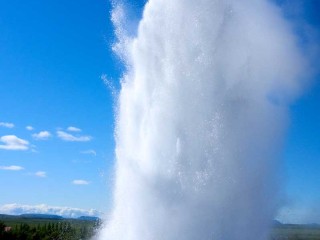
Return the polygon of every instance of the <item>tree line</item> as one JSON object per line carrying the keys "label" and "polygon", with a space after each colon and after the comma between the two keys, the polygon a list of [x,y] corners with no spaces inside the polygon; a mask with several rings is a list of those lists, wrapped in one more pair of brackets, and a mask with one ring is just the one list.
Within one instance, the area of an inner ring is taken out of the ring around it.
{"label": "tree line", "polygon": [[38,224],[38,226],[31,226],[26,223],[21,223],[13,227],[9,227],[5,225],[5,223],[0,221],[0,239],[3,240],[86,240],[91,238],[94,234],[100,223],[97,222],[93,225],[85,224],[77,227],[66,221],[62,222],[51,222],[44,224]]}

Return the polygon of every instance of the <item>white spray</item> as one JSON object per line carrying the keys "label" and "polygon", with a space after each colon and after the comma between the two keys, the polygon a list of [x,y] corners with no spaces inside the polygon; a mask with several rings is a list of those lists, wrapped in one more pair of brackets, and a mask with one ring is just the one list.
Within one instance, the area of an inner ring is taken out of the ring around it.
{"label": "white spray", "polygon": [[[126,38],[120,28],[116,32],[120,41],[114,48],[124,59],[128,67],[123,79],[118,106],[116,136],[116,176],[114,190],[114,208],[109,220],[98,239],[115,240],[262,240],[268,238],[268,229],[278,206],[279,157],[287,119],[287,107],[300,91],[299,79],[303,70],[304,61],[297,47],[290,26],[282,17],[279,9],[266,0],[150,0],[145,7],[136,38]],[[115,9],[113,17],[114,22],[119,25],[120,9]]]}

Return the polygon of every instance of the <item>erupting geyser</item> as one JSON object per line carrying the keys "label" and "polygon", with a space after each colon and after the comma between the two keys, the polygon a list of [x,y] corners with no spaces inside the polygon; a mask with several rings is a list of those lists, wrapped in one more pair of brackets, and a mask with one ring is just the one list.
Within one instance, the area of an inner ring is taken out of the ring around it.
{"label": "erupting geyser", "polygon": [[281,15],[281,11],[267,0],[151,0],[146,4],[136,37],[129,38],[121,28],[121,7],[116,7],[113,13],[113,20],[117,27],[116,32],[120,42],[114,48],[124,59],[127,69],[124,75],[118,105],[116,135],[116,173],[113,211],[98,238],[109,240],[263,240],[268,238],[268,229],[278,206],[279,157],[286,124],[288,104],[296,97],[300,89],[299,79],[303,71],[304,62],[290,25]]}

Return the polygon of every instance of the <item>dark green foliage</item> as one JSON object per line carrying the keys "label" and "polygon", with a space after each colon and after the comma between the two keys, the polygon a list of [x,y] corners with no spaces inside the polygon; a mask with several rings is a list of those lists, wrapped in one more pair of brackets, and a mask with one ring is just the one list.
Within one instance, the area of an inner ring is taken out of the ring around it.
{"label": "dark green foliage", "polygon": [[[46,221],[42,222],[36,221],[37,225],[31,218],[30,220],[17,223],[18,222],[5,223],[0,220],[0,239],[3,240],[43,240],[83,240],[90,239],[94,234],[96,229],[100,226],[100,222],[86,221],[75,220],[51,221]],[[12,226],[11,230],[5,231],[5,226]]]}

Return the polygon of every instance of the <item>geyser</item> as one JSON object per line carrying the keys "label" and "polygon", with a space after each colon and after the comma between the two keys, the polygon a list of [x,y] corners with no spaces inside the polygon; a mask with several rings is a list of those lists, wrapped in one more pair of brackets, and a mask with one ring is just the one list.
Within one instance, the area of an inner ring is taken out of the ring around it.
{"label": "geyser", "polygon": [[[114,48],[123,57],[127,69],[123,76],[117,111],[116,134],[116,177],[114,187],[114,204],[112,213],[98,239],[112,240],[262,240],[268,238],[268,229],[279,204],[279,193],[278,188],[281,146],[286,125],[288,104],[299,94],[300,88],[299,80],[303,71],[304,60],[297,46],[291,26],[281,15],[281,11],[268,0],[150,0],[145,7],[136,37],[127,37],[122,29],[115,29],[120,41]],[[113,13],[113,21],[121,28],[123,11],[117,6]]]}

